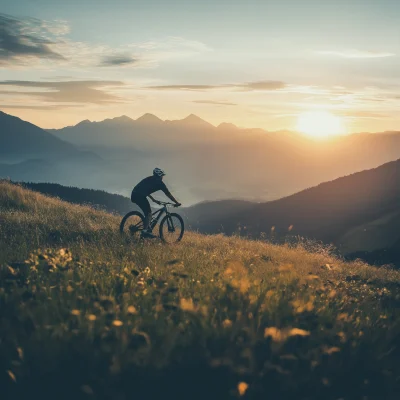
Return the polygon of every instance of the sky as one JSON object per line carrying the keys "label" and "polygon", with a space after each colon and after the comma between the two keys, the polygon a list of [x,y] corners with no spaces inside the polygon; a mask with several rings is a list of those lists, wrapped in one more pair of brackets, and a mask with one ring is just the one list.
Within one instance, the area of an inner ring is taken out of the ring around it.
{"label": "sky", "polygon": [[152,113],[163,119],[181,119],[192,113],[216,125],[223,122],[230,122],[243,127],[258,127],[268,130],[295,129],[302,114],[320,110],[340,117],[347,132],[400,130],[400,1],[394,0],[228,0],[145,0],[141,1],[131,0],[0,0],[0,109],[45,128],[60,128],[86,119],[98,121],[123,115],[136,119],[145,113]]}

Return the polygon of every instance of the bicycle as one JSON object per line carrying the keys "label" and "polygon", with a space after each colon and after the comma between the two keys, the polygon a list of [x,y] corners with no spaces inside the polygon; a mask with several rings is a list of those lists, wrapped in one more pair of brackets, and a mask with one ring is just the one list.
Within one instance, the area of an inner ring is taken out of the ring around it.
{"label": "bicycle", "polygon": [[[169,244],[181,241],[184,234],[184,222],[181,216],[176,213],[170,213],[167,206],[172,206],[176,207],[175,204],[167,202],[159,202],[163,207],[155,211],[151,215],[151,220],[149,226],[151,233],[160,220],[159,229],[159,236],[162,241]],[[123,218],[120,224],[120,233],[123,234],[128,233],[132,239],[142,239],[141,232],[144,228],[144,215],[137,211],[133,211],[126,214]],[[165,216],[161,219],[163,213]]]}

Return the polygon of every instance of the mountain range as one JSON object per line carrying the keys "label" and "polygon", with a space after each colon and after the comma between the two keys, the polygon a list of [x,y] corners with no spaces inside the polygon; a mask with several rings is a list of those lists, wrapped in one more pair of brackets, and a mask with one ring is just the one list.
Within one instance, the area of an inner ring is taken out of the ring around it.
{"label": "mountain range", "polygon": [[[76,125],[57,130],[44,130],[2,112],[0,124],[0,136],[24,143],[24,137],[35,128],[35,132],[48,139],[48,149],[37,154],[25,154],[26,150],[15,145],[12,152],[0,154],[0,176],[8,176],[15,180],[45,181],[103,190],[128,196],[132,187],[145,176],[149,175],[154,167],[161,167],[167,171],[167,184],[181,202],[188,205],[204,201],[230,199],[264,202],[274,200],[349,174],[376,167],[400,157],[400,132],[385,132],[377,134],[364,133],[330,138],[325,140],[315,140],[291,131],[270,132],[260,129],[244,129],[228,123],[223,123],[216,127],[193,114],[181,120],[164,121],[151,114],[146,114],[135,120],[124,116],[97,122],[85,120]],[[55,156],[61,143],[70,148],[68,157]]]}
{"label": "mountain range", "polygon": [[168,171],[178,196],[185,202],[232,198],[256,201],[273,200],[348,174],[379,166],[389,161],[396,160],[400,154],[400,132],[385,132],[377,134],[362,133],[331,138],[319,141],[291,131],[270,132],[260,129],[248,129],[240,128],[232,124],[224,123],[216,127],[193,114],[182,120],[164,121],[149,113],[135,120],[125,116],[98,122],[84,121],[74,126],[58,130],[50,130],[54,135],[75,145],[97,152],[105,159],[112,160],[119,164],[120,169],[128,168],[132,171],[139,171],[138,178],[153,166],[161,166]]}

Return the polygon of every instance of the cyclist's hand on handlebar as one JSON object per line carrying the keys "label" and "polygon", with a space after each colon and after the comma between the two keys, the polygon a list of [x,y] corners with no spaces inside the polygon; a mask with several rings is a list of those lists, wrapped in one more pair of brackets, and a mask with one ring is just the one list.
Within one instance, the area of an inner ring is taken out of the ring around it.
{"label": "cyclist's hand on handlebar", "polygon": [[178,203],[175,203],[174,207],[178,207],[182,205],[183,204],[176,202]]}

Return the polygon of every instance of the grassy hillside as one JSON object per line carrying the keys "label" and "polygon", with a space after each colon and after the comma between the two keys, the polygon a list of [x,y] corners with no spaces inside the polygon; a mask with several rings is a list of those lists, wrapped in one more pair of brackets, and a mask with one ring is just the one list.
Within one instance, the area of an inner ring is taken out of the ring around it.
{"label": "grassy hillside", "polygon": [[187,234],[179,245],[165,246],[158,242],[133,243],[118,234],[119,217],[70,204],[0,181],[0,384],[2,399],[163,399],[171,397],[177,399],[340,399],[398,399],[400,392],[399,340],[400,336],[400,272],[385,268],[378,269],[359,262],[346,263],[332,257],[325,248],[306,250],[306,246],[293,248],[232,237]]}
{"label": "grassy hillside", "polygon": [[52,183],[40,183],[24,182],[19,184],[24,187],[39,192],[48,196],[60,198],[62,200],[75,204],[86,205],[112,213],[117,213],[124,216],[127,212],[137,209],[128,197],[116,194],[108,193],[102,190],[87,189],[68,186]]}

